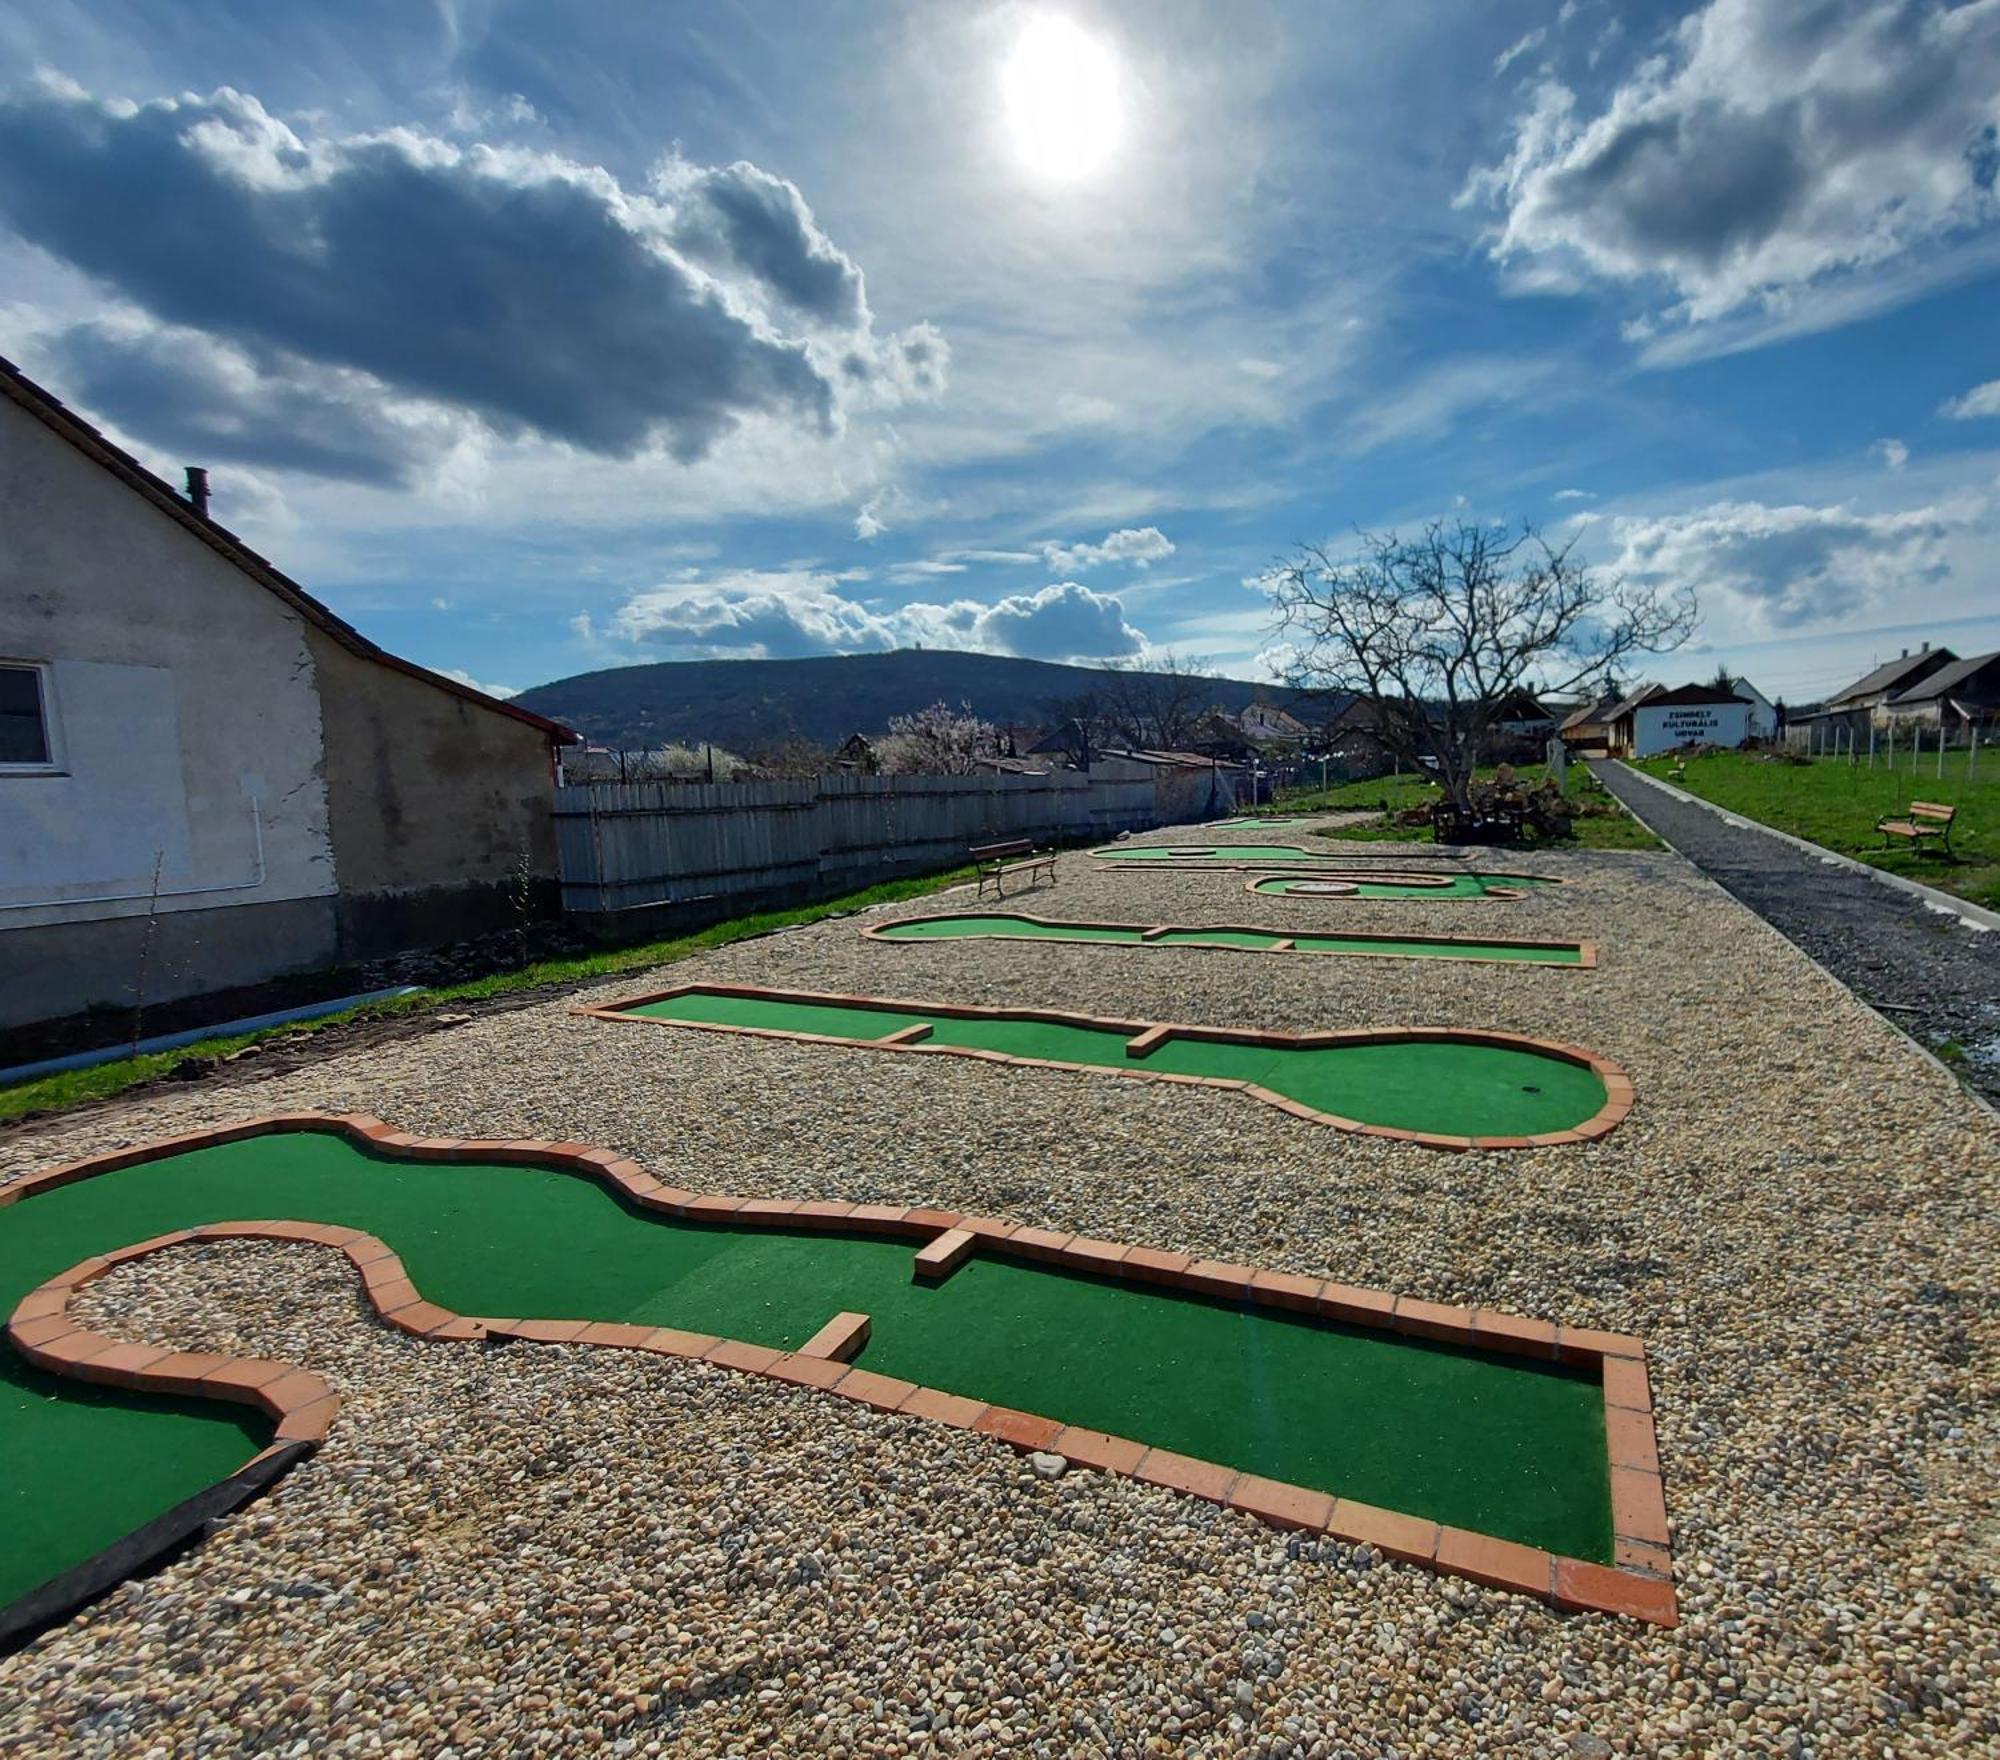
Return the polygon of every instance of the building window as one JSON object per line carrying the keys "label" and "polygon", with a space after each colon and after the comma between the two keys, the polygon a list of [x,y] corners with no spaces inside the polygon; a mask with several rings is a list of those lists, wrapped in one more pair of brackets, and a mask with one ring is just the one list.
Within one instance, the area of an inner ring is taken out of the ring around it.
{"label": "building window", "polygon": [[57,767],[45,667],[34,663],[0,662],[0,773],[11,771],[47,771]]}

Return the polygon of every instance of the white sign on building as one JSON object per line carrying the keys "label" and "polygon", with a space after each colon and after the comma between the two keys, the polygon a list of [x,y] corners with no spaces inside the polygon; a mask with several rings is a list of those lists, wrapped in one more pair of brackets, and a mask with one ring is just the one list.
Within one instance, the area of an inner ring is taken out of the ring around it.
{"label": "white sign on building", "polygon": [[1642,705],[1634,714],[1633,752],[1638,758],[1692,744],[1710,744],[1729,747],[1741,746],[1749,739],[1752,705],[1745,702],[1668,706]]}

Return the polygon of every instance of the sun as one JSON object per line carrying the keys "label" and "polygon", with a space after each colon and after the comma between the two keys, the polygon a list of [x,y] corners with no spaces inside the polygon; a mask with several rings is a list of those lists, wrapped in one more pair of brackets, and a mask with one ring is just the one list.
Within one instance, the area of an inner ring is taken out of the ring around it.
{"label": "sun", "polygon": [[1001,70],[1001,95],[1006,126],[1017,160],[1033,177],[1052,183],[1072,183],[1091,176],[1106,164],[1118,146],[1123,124],[1120,72],[1117,57],[1104,42],[1061,14],[1043,12],[1032,15],[1023,27]]}

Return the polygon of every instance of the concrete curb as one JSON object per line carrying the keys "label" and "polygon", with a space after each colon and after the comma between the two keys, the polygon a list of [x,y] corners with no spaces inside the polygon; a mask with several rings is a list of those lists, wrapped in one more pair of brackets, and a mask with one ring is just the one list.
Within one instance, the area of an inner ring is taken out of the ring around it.
{"label": "concrete curb", "polygon": [[1682,802],[1705,809],[1732,825],[1761,833],[1833,865],[1842,866],[1884,886],[1911,896],[1935,910],[1958,917],[1974,931],[2000,930],[2000,913],[1906,878],[1862,863],[1842,854],[1777,830],[1678,788],[1616,759],[1624,773]]}

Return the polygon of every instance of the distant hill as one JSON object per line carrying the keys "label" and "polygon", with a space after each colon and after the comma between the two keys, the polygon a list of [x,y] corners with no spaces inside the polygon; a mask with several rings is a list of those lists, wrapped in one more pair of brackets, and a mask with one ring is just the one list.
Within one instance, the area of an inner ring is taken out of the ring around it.
{"label": "distant hill", "polygon": [[[979,716],[996,723],[1047,725],[1050,704],[1104,689],[1113,674],[1105,669],[947,650],[900,650],[886,653],[785,660],[711,660],[634,665],[576,675],[521,692],[513,702],[576,728],[594,743],[629,750],[705,740],[737,752],[750,752],[794,738],[829,747],[853,734],[885,731],[891,717],[911,713],[935,702],[968,703]],[[1207,688],[1213,704],[1237,712],[1258,698],[1289,704],[1296,692],[1218,677]]]}

